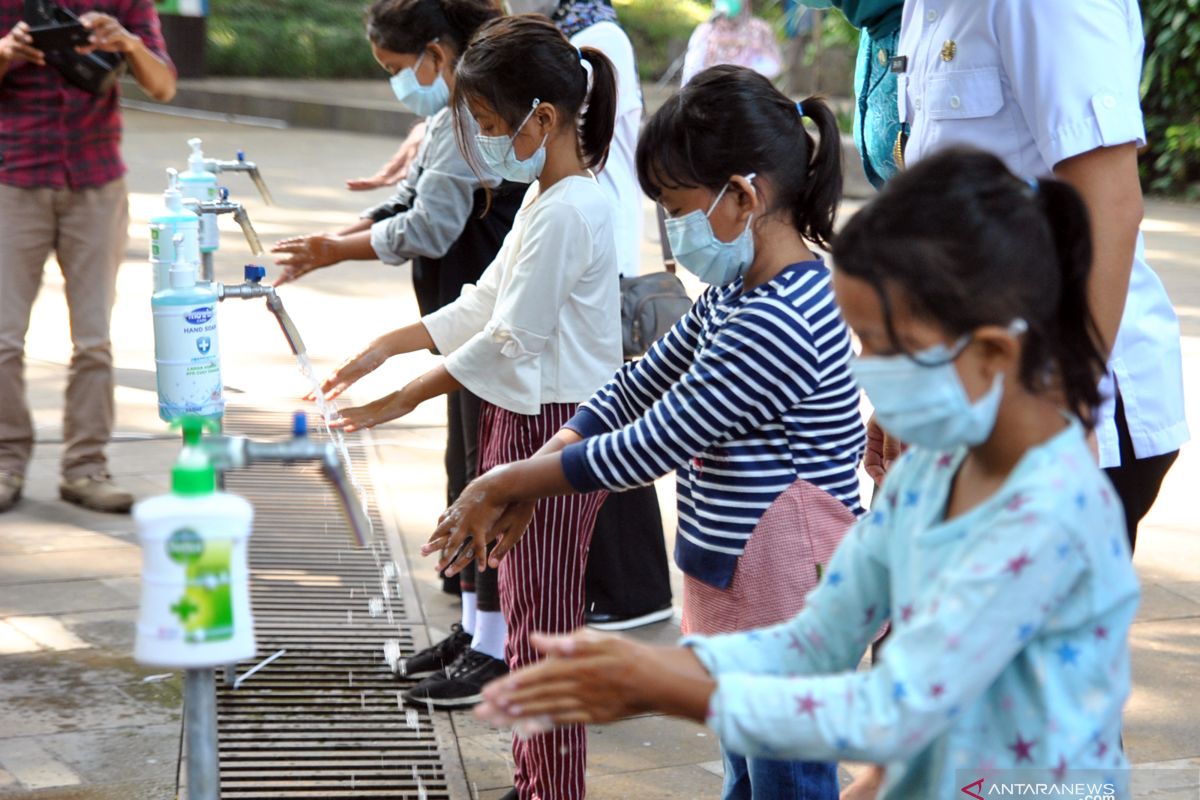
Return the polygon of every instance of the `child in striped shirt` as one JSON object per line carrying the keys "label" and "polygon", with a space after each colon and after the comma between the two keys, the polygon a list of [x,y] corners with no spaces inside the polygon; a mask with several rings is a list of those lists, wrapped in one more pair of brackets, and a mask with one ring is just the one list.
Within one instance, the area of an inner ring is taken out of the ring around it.
{"label": "child in striped shirt", "polygon": [[[674,557],[685,574],[684,630],[711,635],[777,623],[794,616],[840,539],[860,511],[856,470],[865,440],[857,387],[850,373],[851,337],[833,302],[829,271],[807,244],[828,242],[841,189],[839,137],[833,113],[816,98],[796,105],[750,69],[724,66],[702,72],[649,120],[637,150],[639,178],[645,191],[664,206],[673,251],[679,262],[711,285],[689,313],[640,360],[623,367],[534,458],[502,467],[471,484],[446,515],[424,552],[443,551],[443,565],[455,569],[473,558],[483,560],[487,542],[501,538],[489,561],[495,566],[523,533],[527,502],[535,498],[641,486],[675,469],[678,476],[679,526]],[[745,759],[726,751],[726,797],[837,798],[834,764]],[[821,135],[818,147],[803,126],[811,118]],[[452,565],[450,557],[469,536],[473,542]]]}

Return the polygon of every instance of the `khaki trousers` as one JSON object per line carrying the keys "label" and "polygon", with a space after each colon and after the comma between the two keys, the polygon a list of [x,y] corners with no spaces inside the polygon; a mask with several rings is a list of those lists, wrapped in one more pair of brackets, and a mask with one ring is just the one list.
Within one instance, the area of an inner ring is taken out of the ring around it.
{"label": "khaki trousers", "polygon": [[101,186],[75,191],[68,189],[24,189],[0,184],[0,470],[24,475],[33,449],[34,429],[25,393],[24,346],[33,304],[38,294],[47,257],[53,250],[64,277],[72,350],[63,412],[64,446],[61,469],[67,479],[92,475],[106,470],[105,447],[111,435],[114,416],[112,351],[110,337],[110,319],[115,297],[117,271],[126,247],[129,220],[128,201],[124,178]]}

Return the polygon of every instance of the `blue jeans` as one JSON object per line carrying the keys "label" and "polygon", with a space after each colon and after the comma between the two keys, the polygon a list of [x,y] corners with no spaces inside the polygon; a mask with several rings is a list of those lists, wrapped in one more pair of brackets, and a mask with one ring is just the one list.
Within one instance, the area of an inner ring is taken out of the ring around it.
{"label": "blue jeans", "polygon": [[723,800],[837,800],[839,793],[836,763],[824,762],[779,761],[758,759],[748,759],[731,753],[722,747],[725,775],[722,796]]}

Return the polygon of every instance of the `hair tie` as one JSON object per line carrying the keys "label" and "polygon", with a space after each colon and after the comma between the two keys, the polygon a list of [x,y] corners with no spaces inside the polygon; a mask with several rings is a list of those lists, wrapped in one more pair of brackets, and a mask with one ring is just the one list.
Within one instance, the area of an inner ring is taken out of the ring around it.
{"label": "hair tie", "polygon": [[580,50],[580,63],[584,71],[586,79],[585,100],[590,97],[594,80],[594,73],[592,64],[588,60],[584,58]]}
{"label": "hair tie", "polygon": [[802,103],[798,101],[795,105],[797,111],[799,116],[803,118],[805,114]]}

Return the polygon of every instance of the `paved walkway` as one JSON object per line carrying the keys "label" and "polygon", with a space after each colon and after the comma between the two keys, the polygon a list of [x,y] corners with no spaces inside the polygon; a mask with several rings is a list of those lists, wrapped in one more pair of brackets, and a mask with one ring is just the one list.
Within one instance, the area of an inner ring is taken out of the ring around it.
{"label": "paved walkway", "polygon": [[[59,409],[69,347],[61,279],[51,262],[29,336],[29,382],[40,439],[25,502],[0,519],[0,796],[137,800],[173,796],[179,743],[180,685],[177,676],[161,680],[129,658],[138,592],[139,553],[128,518],[94,514],[63,505],[56,498],[55,479],[61,436]],[[281,131],[129,113],[126,144],[135,221],[114,318],[119,437],[110,450],[115,474],[142,497],[162,492],[177,443],[156,419],[144,225],[163,185],[163,167],[183,165],[189,135],[203,136],[208,154],[227,158],[239,147],[260,163],[280,206],[265,209],[240,175],[228,178],[235,197],[245,201],[263,240],[343,225],[380,195],[354,196],[341,189],[341,180],[369,172],[393,150],[393,138],[299,130]],[[1155,797],[1197,798],[1195,783],[1200,756],[1200,571],[1200,523],[1190,499],[1200,473],[1200,457],[1186,448],[1141,535],[1136,561],[1146,594],[1133,633],[1135,690],[1127,710],[1126,744],[1135,763],[1192,767],[1179,775],[1190,787]],[[720,781],[716,742],[702,728],[651,716],[596,730],[591,737],[590,797],[716,797]],[[406,269],[359,263],[317,273],[282,294],[322,374],[379,331],[416,317]],[[377,430],[374,441],[386,460],[385,487],[396,499],[408,551],[434,637],[457,617],[457,603],[439,593],[432,569],[414,551],[442,509],[441,452],[444,418],[434,402],[402,422]],[[306,389],[272,319],[258,304],[230,301],[221,308],[225,382],[246,400],[276,406],[291,403]],[[1200,208],[1151,202],[1146,227],[1151,256],[1184,317],[1184,346],[1193,421],[1200,416]],[[506,738],[461,714],[453,715],[468,781],[483,799],[497,797],[509,786]],[[432,356],[416,353],[382,369],[359,387],[358,398],[376,397],[436,363]],[[236,282],[248,252],[230,221],[217,277]],[[671,641],[677,629],[668,622],[638,634],[657,641]],[[664,509],[673,508],[671,486],[660,486]],[[655,244],[645,242],[646,268],[654,265]]]}

